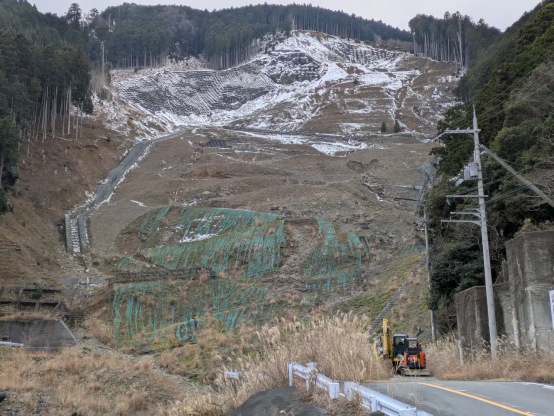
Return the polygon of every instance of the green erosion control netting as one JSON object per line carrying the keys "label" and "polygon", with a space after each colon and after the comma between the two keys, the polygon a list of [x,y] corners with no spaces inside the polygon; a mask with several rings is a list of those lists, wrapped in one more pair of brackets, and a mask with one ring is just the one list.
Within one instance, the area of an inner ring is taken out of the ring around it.
{"label": "green erosion control netting", "polygon": [[[280,263],[280,248],[285,242],[284,229],[284,221],[281,216],[242,210],[225,209],[181,208],[182,217],[172,231],[180,238],[172,244],[147,250],[146,257],[152,262],[160,266],[170,269],[200,267],[209,267],[217,273],[221,271],[242,270],[246,277],[262,277],[274,271]],[[145,219],[139,231],[139,235],[149,234],[156,230],[160,220],[169,212],[169,207],[165,207]]]}
{"label": "green erosion control netting", "polygon": [[[282,249],[285,244],[283,216],[248,211],[219,208],[164,207],[151,211],[131,228],[147,246],[144,253],[148,261],[168,269],[184,269],[198,267],[211,268],[215,273],[224,272],[221,276],[240,277],[237,281],[218,280],[181,282],[131,283],[115,289],[110,298],[110,317],[114,327],[114,337],[132,342],[136,347],[150,347],[176,341],[194,341],[196,332],[204,327],[208,313],[214,318],[222,331],[231,331],[245,324],[262,325],[286,308],[311,306],[316,303],[320,294],[343,289],[360,276],[361,269],[370,265],[370,245],[367,237],[361,237],[354,234],[338,234],[330,221],[318,220],[317,246],[302,263],[305,293],[301,296],[290,293],[287,298],[277,298],[265,288],[259,287],[257,278],[268,276],[276,272],[281,264]],[[118,269],[128,266],[132,260],[124,257],[118,264]],[[247,282],[240,276],[254,279]]]}
{"label": "green erosion control netting", "polygon": [[143,222],[138,232],[139,238],[143,234],[147,234],[156,229],[159,223],[164,217],[168,212],[172,206],[166,206],[152,212]]}
{"label": "green erosion control netting", "polygon": [[144,336],[170,326],[174,326],[175,338],[180,341],[193,340],[194,332],[202,326],[202,319],[209,310],[215,319],[220,322],[223,331],[229,331],[249,320],[260,325],[267,322],[276,304],[265,301],[269,293],[267,289],[250,286],[246,287],[223,281],[214,280],[200,286],[196,285],[186,289],[177,285],[172,286],[162,283],[127,284],[115,289],[110,296],[110,317],[114,327],[114,337],[130,339],[138,335]]}
{"label": "green erosion control netting", "polygon": [[118,270],[123,269],[132,263],[133,263],[133,259],[128,257],[124,257],[118,262],[117,267]]}
{"label": "green erosion control netting", "polygon": [[316,292],[328,292],[336,286],[345,289],[349,282],[359,277],[361,268],[370,265],[370,246],[367,237],[360,237],[355,234],[337,235],[334,227],[331,222],[317,219],[319,229],[318,233],[321,243],[311,254],[304,267],[304,274],[307,279],[304,288]]}

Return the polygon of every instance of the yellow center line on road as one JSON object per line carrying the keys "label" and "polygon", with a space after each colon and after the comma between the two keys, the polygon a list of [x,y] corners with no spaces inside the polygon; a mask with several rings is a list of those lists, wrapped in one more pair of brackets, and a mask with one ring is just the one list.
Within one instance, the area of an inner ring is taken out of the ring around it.
{"label": "yellow center line on road", "polygon": [[478,400],[496,406],[503,408],[519,414],[530,416],[534,416],[534,414],[527,412],[522,411],[505,405],[476,396],[448,388],[428,383],[418,382],[418,384],[424,385],[444,390],[458,394]]}

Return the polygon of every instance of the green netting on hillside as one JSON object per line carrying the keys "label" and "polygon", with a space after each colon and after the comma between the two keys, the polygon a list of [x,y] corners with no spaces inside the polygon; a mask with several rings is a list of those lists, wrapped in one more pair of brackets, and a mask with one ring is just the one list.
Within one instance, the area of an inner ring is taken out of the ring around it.
{"label": "green netting on hillside", "polygon": [[209,267],[217,273],[221,271],[242,270],[246,277],[262,277],[274,271],[280,262],[280,248],[285,243],[284,228],[284,220],[278,215],[258,213],[243,210],[194,208],[182,210],[183,216],[174,230],[183,236],[177,245],[172,245],[150,249],[146,255],[153,263],[170,269],[200,267]]}
{"label": "green netting on hillside", "polygon": [[345,272],[333,274],[327,277],[316,279],[307,280],[305,283],[305,290],[316,293],[321,292],[329,292],[336,288],[341,288],[344,290],[346,289],[349,283],[360,277],[360,269],[353,269]]}
{"label": "green netting on hillside", "polygon": [[[224,330],[231,330],[247,321],[252,321],[258,324],[264,323],[270,316],[272,308],[256,305],[265,301],[269,293],[268,289],[255,287],[245,287],[222,281],[210,281],[206,285],[185,289],[160,283],[130,284],[119,287],[110,295],[111,319],[114,326],[114,337],[130,339],[138,335],[142,338],[147,334],[154,333],[170,326],[175,326],[174,333],[177,340],[193,340],[194,332],[201,328],[202,317],[209,311],[213,312],[215,319],[220,321]],[[196,324],[191,326],[192,319]]]}
{"label": "green netting on hillside", "polygon": [[318,236],[321,240],[321,244],[311,254],[304,267],[304,274],[307,278],[312,277],[331,276],[341,272],[345,268],[350,268],[354,267],[359,268],[370,265],[370,257],[369,242],[366,236],[362,237],[352,234],[337,236],[334,228],[331,222],[317,219],[319,227]]}
{"label": "green netting on hillside", "polygon": [[345,290],[348,284],[360,276],[362,268],[370,265],[370,247],[369,240],[364,236],[360,237],[355,234],[347,234],[337,235],[334,227],[331,222],[318,219],[318,237],[321,241],[318,246],[311,254],[304,266],[305,286],[306,290],[313,293],[322,293],[329,292],[337,288]]}
{"label": "green netting on hillside", "polygon": [[133,259],[128,257],[124,257],[118,262],[117,267],[118,269],[122,269],[133,263]]}
{"label": "green netting on hillside", "polygon": [[421,251],[418,245],[412,244],[414,245],[409,245],[402,250],[401,255],[401,256],[405,256],[413,253],[417,253]]}
{"label": "green netting on hillside", "polygon": [[156,229],[159,223],[167,213],[170,210],[171,206],[166,206],[152,212],[152,214],[145,219],[142,224],[138,232],[139,238],[143,234],[147,234]]}

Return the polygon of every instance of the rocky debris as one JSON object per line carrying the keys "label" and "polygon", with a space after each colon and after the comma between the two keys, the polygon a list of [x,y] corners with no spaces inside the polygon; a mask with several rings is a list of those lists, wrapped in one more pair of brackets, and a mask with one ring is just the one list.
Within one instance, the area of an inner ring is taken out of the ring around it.
{"label": "rocky debris", "polygon": [[295,82],[312,81],[321,78],[322,74],[322,64],[314,59],[303,51],[297,50],[292,51],[288,50],[278,50],[270,53],[268,57],[265,57],[259,60],[260,69],[265,72],[268,77],[278,84],[291,84]]}

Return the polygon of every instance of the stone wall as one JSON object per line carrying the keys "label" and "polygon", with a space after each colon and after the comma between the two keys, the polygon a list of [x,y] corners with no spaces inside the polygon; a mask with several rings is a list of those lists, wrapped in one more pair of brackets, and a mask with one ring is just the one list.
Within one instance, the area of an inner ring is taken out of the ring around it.
{"label": "stone wall", "polygon": [[163,280],[195,280],[199,279],[201,275],[206,274],[210,279],[214,279],[217,277],[214,271],[209,268],[192,268],[188,269],[179,269],[175,270],[157,269],[153,269],[138,271],[119,271],[115,273],[115,277],[109,280],[112,283],[128,283]]}

